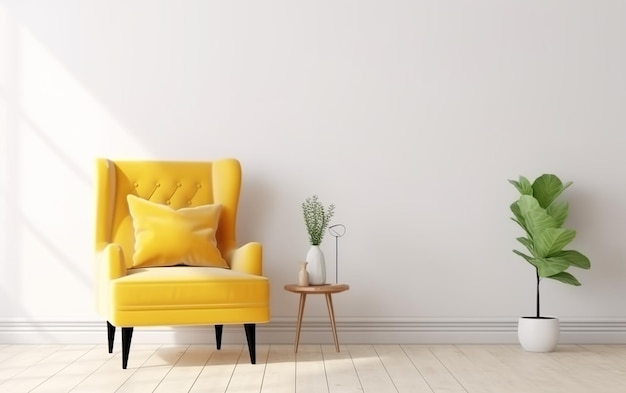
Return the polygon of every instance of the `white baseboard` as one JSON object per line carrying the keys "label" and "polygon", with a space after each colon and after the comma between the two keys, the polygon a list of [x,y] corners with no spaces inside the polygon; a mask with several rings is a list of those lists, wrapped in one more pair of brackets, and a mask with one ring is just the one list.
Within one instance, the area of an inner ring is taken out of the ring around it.
{"label": "white baseboard", "polygon": [[[447,319],[443,318],[346,318],[337,320],[338,337],[341,344],[517,344],[517,319],[480,318],[476,319],[462,318]],[[104,321],[82,320],[55,320],[35,321],[23,319],[0,319],[0,343],[23,344],[47,344],[51,343],[70,344],[106,344],[106,325]],[[561,319],[561,344],[626,344],[626,319],[597,319]],[[190,327],[137,327],[133,336],[133,343],[194,344],[214,343],[214,329],[210,326],[194,326]],[[257,325],[257,344],[292,344],[295,337],[295,318],[274,318],[270,323]],[[334,343],[328,319],[322,318],[309,318],[304,320],[300,340],[301,344]],[[246,343],[242,326],[224,326],[223,344],[237,344]]]}

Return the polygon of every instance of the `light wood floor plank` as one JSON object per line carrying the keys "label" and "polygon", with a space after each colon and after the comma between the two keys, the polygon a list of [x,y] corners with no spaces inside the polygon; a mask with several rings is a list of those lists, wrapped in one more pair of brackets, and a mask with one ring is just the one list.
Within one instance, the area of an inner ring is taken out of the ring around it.
{"label": "light wood floor plank", "polygon": [[475,364],[456,346],[431,347],[431,350],[438,359],[445,365],[447,369],[466,390],[471,392],[481,390],[485,393],[497,393],[501,387],[495,386],[490,382],[486,383],[489,379],[489,374],[490,370],[485,371],[480,364]]}
{"label": "light wood floor plank", "polygon": [[240,356],[227,389],[226,393],[240,393],[259,392],[262,385],[269,349],[269,345],[257,345],[256,350],[257,360],[257,364],[251,364],[248,351],[246,345],[246,350],[242,351],[242,355]]}
{"label": "light wood floor plank", "polygon": [[363,392],[363,388],[360,381],[350,353],[347,346],[343,345],[340,346],[340,352],[336,352],[335,345],[321,345],[322,351],[327,378],[328,387],[330,393],[350,393]]}
{"label": "light wood floor plank", "polygon": [[431,388],[434,393],[466,393],[466,390],[462,387],[454,376],[446,367],[435,355],[429,346],[421,345],[403,345],[402,348]]}
{"label": "light wood floor plank", "polygon": [[626,345],[560,345],[554,353],[532,353],[524,351],[519,345],[341,345],[341,352],[336,352],[334,345],[301,345],[297,355],[293,353],[293,344],[280,345],[257,345],[257,365],[250,364],[247,345],[226,345],[218,352],[213,345],[132,345],[128,370],[121,369],[121,353],[108,354],[105,345],[0,345],[0,392],[64,393],[69,392],[109,393],[114,392],[160,392],[247,393],[251,392],[340,393],[372,392],[381,393],[407,392],[460,393],[590,393],[626,393]]}
{"label": "light wood floor plank", "polygon": [[1,386],[2,391],[11,392],[29,392],[36,388],[51,377],[85,354],[94,345],[86,346],[76,345],[78,346],[68,346],[62,347],[39,360],[13,377]]}
{"label": "light wood floor plank", "polygon": [[92,373],[104,364],[111,357],[105,345],[97,345],[86,351],[84,355],[76,359],[36,388],[32,390],[32,393],[63,393],[68,392],[77,386]]}
{"label": "light wood floor plank", "polygon": [[478,390],[489,392],[500,392],[502,387],[506,387],[507,393],[524,393],[530,390],[535,391],[537,387],[530,384],[526,376],[518,372],[520,370],[509,366],[497,355],[503,352],[502,346],[496,345],[456,345],[457,350],[464,355],[469,363],[468,371],[474,374],[480,378],[472,378],[471,383],[467,383],[461,376],[457,375],[457,379],[459,379],[466,389],[471,391]]}
{"label": "light wood floor plank", "polygon": [[122,369],[122,357],[120,351],[115,351],[111,354],[106,353],[109,357],[103,364],[87,377],[70,392],[75,393],[114,392],[121,388],[128,379],[132,377],[134,373],[140,369],[146,361],[159,349],[159,345],[132,345],[127,369]]}
{"label": "light wood floor plank", "polygon": [[516,370],[516,375],[524,381],[523,386],[527,389],[539,389],[544,383],[543,378],[546,374],[541,372],[543,365],[539,366],[533,359],[545,356],[541,354],[526,352],[520,346],[503,345],[501,346],[489,346],[486,350],[491,352],[493,356],[497,358],[503,366],[499,368],[503,373],[507,373],[507,370]]}
{"label": "light wood floor plank", "polygon": [[295,355],[293,351],[293,346],[287,345],[271,345],[269,351],[265,367],[265,373],[260,391],[263,393],[292,393],[295,391],[296,371]]}
{"label": "light wood floor plank", "polygon": [[214,351],[198,376],[189,392],[198,393],[225,393],[230,382],[236,366],[242,354],[244,345],[222,345],[221,350]]}
{"label": "light wood floor plank", "polygon": [[348,349],[351,356],[361,384],[364,392],[370,392],[374,393],[381,392],[398,392],[373,346],[369,345],[348,345]]}
{"label": "light wood floor plank", "polygon": [[625,353],[618,353],[616,357],[606,356],[608,355],[585,350],[582,346],[561,346],[553,353],[548,355],[559,364],[560,368],[570,379],[572,384],[579,386],[594,386],[596,391],[605,393],[620,392],[626,391],[626,364],[624,360]]}
{"label": "light wood floor plank", "polygon": [[18,353],[12,353],[12,356],[7,357],[0,365],[0,391],[4,390],[2,387],[10,380],[26,370],[62,348],[64,346],[58,345],[37,345],[33,346],[29,345],[24,346],[16,346],[10,350],[12,351],[18,349]]}
{"label": "light wood floor plank", "polygon": [[[329,391],[325,364],[321,346],[319,345],[300,345],[298,349],[295,378],[295,392],[300,393],[328,393]],[[293,351],[293,346],[287,346],[287,350]]]}
{"label": "light wood floor plank", "polygon": [[[176,363],[183,355],[189,346],[181,346],[169,345],[159,347],[124,383],[116,392],[120,393],[147,392],[152,392],[156,390],[173,368]],[[131,352],[131,356],[135,354]]]}
{"label": "light wood floor plank", "polygon": [[[527,352],[518,346],[503,346],[493,352],[503,364],[507,365],[508,368],[500,368],[501,372],[505,373],[509,370],[515,370],[523,381],[522,386],[518,387],[516,391],[521,392],[533,391],[534,392],[550,392],[554,391],[558,392],[562,391],[570,393],[576,393],[589,392],[589,386],[579,385],[573,381],[569,376],[569,370],[560,365],[547,353],[539,353]],[[565,346],[559,346],[556,351],[563,351]]]}
{"label": "light wood floor plank", "polygon": [[400,345],[375,345],[374,348],[379,357],[392,380],[396,389],[401,393],[409,392],[414,393],[432,393],[432,390],[426,381],[401,347]]}
{"label": "light wood floor plank", "polygon": [[214,350],[217,350],[214,345],[196,345],[188,347],[181,357],[174,365],[171,370],[164,378],[154,391],[156,393],[176,393],[178,392],[185,393],[189,392]]}
{"label": "light wood floor plank", "polygon": [[16,355],[38,347],[38,345],[33,345],[17,344],[9,345],[4,345],[0,350],[0,366],[2,366],[2,363],[7,360]]}

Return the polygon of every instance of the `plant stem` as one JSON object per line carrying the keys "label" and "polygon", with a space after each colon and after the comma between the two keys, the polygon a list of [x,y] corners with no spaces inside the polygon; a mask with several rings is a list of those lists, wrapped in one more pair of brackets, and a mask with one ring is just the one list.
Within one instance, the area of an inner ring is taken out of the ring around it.
{"label": "plant stem", "polygon": [[537,288],[536,305],[536,317],[539,318],[540,318],[540,291],[539,287],[540,283],[540,277],[538,271],[538,269],[536,269]]}

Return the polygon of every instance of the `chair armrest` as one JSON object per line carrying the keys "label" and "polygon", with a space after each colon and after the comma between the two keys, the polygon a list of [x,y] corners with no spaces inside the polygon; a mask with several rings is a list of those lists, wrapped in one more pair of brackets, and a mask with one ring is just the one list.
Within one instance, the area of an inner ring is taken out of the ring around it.
{"label": "chair armrest", "polygon": [[94,299],[96,311],[103,317],[107,319],[110,318],[111,299],[109,289],[110,288],[109,281],[126,275],[126,270],[123,253],[120,245],[112,243],[103,243],[97,244],[93,268]]}
{"label": "chair armrest", "polygon": [[260,276],[262,275],[262,245],[258,242],[250,242],[230,252],[226,257],[226,259],[232,270]]}
{"label": "chair armrest", "polygon": [[96,251],[95,267],[94,271],[96,280],[112,280],[126,275],[126,268],[123,254],[121,246],[119,244],[111,243],[106,244],[102,244],[102,248],[98,247],[98,251]]}

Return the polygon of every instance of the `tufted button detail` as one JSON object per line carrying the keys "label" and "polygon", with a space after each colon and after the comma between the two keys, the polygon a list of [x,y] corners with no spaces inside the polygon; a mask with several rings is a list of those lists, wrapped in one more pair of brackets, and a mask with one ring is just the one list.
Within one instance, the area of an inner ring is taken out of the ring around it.
{"label": "tufted button detail", "polygon": [[167,205],[170,205],[171,203],[170,199],[169,201],[168,199],[166,202]]}
{"label": "tufted button detail", "polygon": [[156,187],[160,187],[160,183],[157,182],[155,185]]}
{"label": "tufted button detail", "polygon": [[187,201],[187,205],[191,205],[192,203],[192,201]]}
{"label": "tufted button detail", "polygon": [[135,182],[134,185],[133,183],[134,188],[138,188],[139,186],[139,184]]}
{"label": "tufted button detail", "polygon": [[201,184],[198,183],[197,186],[198,189],[201,188]]}
{"label": "tufted button detail", "polygon": [[181,183],[177,183],[176,187],[177,185],[177,188],[180,188],[182,186]]}

